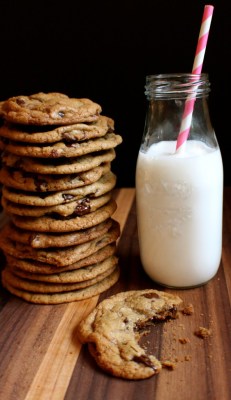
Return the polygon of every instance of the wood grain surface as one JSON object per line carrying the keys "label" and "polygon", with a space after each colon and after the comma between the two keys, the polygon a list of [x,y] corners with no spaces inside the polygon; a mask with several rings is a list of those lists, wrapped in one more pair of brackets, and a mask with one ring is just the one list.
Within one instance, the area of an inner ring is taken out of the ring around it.
{"label": "wood grain surface", "polygon": [[[1,287],[0,306],[0,400],[8,400],[119,400],[227,400],[231,398],[231,230],[231,188],[225,188],[224,197],[223,249],[222,260],[218,273],[209,283],[198,288],[185,290],[172,290],[162,288],[149,279],[144,272],[140,261],[136,222],[135,191],[129,188],[114,191],[118,207],[114,217],[120,222],[122,233],[118,245],[118,255],[120,260],[121,274],[119,282],[106,292],[101,295],[85,301],[56,305],[33,305],[11,295]],[[81,346],[76,335],[76,328],[80,320],[92,310],[99,301],[121,290],[155,288],[179,295],[186,304],[191,303],[194,307],[193,315],[180,314],[178,319],[169,322],[156,324],[145,339],[144,345],[161,360],[172,360],[176,367],[172,370],[164,369],[157,375],[141,381],[129,381],[109,376],[98,367],[88,352],[87,346]],[[206,339],[197,338],[195,331],[201,326],[212,329],[212,336]]]}

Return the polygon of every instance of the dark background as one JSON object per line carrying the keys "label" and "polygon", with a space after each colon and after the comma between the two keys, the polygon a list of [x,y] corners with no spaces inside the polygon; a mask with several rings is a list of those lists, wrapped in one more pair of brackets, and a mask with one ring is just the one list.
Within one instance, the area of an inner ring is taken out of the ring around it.
{"label": "dark background", "polygon": [[[0,101],[12,96],[40,92],[59,91],[73,97],[87,97],[101,105],[103,110],[102,114],[112,117],[115,121],[116,132],[122,135],[124,143],[116,148],[117,156],[111,167],[118,177],[117,186],[133,186],[135,182],[135,169],[137,156],[143,131],[146,108],[147,104],[144,93],[145,76],[149,74],[177,72],[191,72],[204,6],[207,2],[196,0],[132,0],[103,1],[53,0],[0,0],[0,31],[1,49],[0,72]],[[211,118],[222,152],[225,176],[225,185],[231,185],[230,160],[230,94],[231,88],[230,59],[231,55],[230,44],[230,18],[231,4],[229,0],[218,0],[211,3],[215,8],[202,72],[209,73],[212,91],[209,97],[209,105]]]}

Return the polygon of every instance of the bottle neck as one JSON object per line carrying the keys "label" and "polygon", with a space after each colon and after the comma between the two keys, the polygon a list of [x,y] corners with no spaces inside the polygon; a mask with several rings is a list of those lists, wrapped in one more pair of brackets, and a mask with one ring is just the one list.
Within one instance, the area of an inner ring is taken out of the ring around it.
{"label": "bottle neck", "polygon": [[176,141],[180,131],[187,98],[192,97],[196,99],[193,109],[190,124],[189,140],[197,140],[202,141],[212,148],[217,147],[217,142],[214,130],[211,124],[207,100],[210,89],[210,85],[207,74],[196,75],[190,74],[170,74],[166,75],[153,75],[146,78],[146,93],[149,103],[145,123],[144,132],[142,140],[142,150],[145,151],[154,143],[171,140]]}
{"label": "bottle neck", "polygon": [[198,98],[204,97],[209,95],[210,89],[210,83],[208,79],[208,75],[204,73],[202,74],[190,74],[183,73],[179,74],[168,74],[150,75],[146,77],[146,81],[145,92],[148,100],[163,100],[186,99],[191,96]]}

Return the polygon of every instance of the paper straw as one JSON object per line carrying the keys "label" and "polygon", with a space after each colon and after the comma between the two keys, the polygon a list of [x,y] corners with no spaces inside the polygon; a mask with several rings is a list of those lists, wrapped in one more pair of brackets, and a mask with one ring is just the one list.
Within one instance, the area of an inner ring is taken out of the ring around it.
{"label": "paper straw", "polygon": [[[192,74],[201,74],[206,47],[209,33],[210,26],[214,8],[212,5],[205,5],[204,10],[200,31],[196,51],[192,70]],[[183,115],[179,134],[177,140],[176,149],[177,151],[182,150],[189,135],[194,107],[196,99],[196,87],[195,90],[195,94],[188,96],[185,103],[185,107]]]}

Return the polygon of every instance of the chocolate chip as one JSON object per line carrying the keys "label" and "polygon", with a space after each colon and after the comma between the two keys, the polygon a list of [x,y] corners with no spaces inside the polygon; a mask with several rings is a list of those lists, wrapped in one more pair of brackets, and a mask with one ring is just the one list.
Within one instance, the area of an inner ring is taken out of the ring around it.
{"label": "chocolate chip", "polygon": [[35,183],[36,191],[40,192],[40,191],[42,192],[47,191],[48,187],[47,182],[43,179],[39,177],[38,176],[36,181],[35,179]]}
{"label": "chocolate chip", "polygon": [[19,105],[23,105],[22,106],[25,104],[25,100],[24,99],[19,97],[20,98],[16,99],[16,103]]}
{"label": "chocolate chip", "polygon": [[155,293],[145,293],[147,294],[143,294],[143,297],[151,299],[152,298],[159,298],[159,295]]}
{"label": "chocolate chip", "polygon": [[62,196],[65,201],[71,200],[76,196],[69,194],[62,194]]}
{"label": "chocolate chip", "polygon": [[153,325],[154,319],[152,320],[142,321],[138,320],[135,324],[133,330],[134,328],[134,332],[142,333],[143,332],[147,332],[148,334],[151,325]]}
{"label": "chocolate chip", "polygon": [[78,216],[84,215],[90,212],[90,200],[87,198],[85,198],[79,201],[78,202],[74,212],[75,215],[80,215]]}

